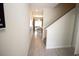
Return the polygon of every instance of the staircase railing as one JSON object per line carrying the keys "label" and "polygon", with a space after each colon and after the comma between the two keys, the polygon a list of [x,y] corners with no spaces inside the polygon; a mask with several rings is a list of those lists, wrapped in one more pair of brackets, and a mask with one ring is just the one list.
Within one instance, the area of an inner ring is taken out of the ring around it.
{"label": "staircase railing", "polygon": [[66,14],[68,12],[74,8],[75,8],[76,4],[72,3],[60,3],[62,4],[58,4],[54,9],[54,10],[56,13],[52,18],[52,20],[50,21],[48,21],[48,23],[43,27],[46,28],[48,27],[55,22],[60,18]]}

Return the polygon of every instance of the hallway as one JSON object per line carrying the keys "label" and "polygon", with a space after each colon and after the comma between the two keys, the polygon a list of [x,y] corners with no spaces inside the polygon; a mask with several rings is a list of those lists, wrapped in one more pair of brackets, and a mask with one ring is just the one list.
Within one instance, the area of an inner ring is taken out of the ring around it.
{"label": "hallway", "polygon": [[41,31],[38,30],[37,32],[36,30],[33,36],[33,37],[30,48],[29,53],[28,55],[31,56],[74,56],[74,49],[72,48],[62,48],[50,49],[46,49],[44,46],[42,39],[42,35]]}
{"label": "hallway", "polygon": [[43,33],[38,33],[36,30],[34,34],[33,33],[33,38],[31,44],[29,52],[29,55],[40,55],[41,51],[44,49],[42,39],[41,41],[42,35],[41,34]]}

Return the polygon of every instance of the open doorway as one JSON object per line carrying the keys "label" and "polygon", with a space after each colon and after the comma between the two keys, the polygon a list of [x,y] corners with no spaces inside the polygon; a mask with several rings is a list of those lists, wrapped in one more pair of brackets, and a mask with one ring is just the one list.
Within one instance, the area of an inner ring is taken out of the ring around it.
{"label": "open doorway", "polygon": [[33,20],[33,31],[39,31],[37,30],[43,31],[43,17],[34,17]]}

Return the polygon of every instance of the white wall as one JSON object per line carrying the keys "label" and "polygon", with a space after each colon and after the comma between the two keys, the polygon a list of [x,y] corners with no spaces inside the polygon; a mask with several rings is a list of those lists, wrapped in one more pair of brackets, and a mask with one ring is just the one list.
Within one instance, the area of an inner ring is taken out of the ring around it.
{"label": "white wall", "polygon": [[43,24],[45,28],[46,26],[49,22],[50,21],[51,21],[53,16],[54,16],[53,8],[44,8],[43,11],[43,21],[44,19]]}
{"label": "white wall", "polygon": [[73,39],[72,42],[72,47],[75,48],[77,36],[78,26],[77,14],[77,8],[75,8],[75,15],[74,13],[75,17],[74,28],[73,36],[72,39]]}
{"label": "white wall", "polygon": [[74,54],[78,54],[79,56],[79,4],[77,4],[77,10],[76,13],[77,13],[76,17],[77,15],[76,20],[76,26],[75,31],[76,29],[75,35],[75,39],[74,37],[75,41],[75,50]]}
{"label": "white wall", "polygon": [[29,24],[30,26],[29,21],[30,21],[29,18],[29,5],[27,4],[22,3],[24,4],[16,4],[12,3],[12,4],[5,3],[4,6],[5,16],[6,26],[5,30],[1,30],[0,33],[0,55],[27,55],[29,47],[30,42],[30,38],[28,37],[30,37],[29,30]]}
{"label": "white wall", "polygon": [[74,24],[75,17],[74,13],[75,11],[73,8],[73,10],[69,12],[65,15],[59,19],[59,20],[54,23],[47,28],[47,38],[46,47],[47,49],[54,48],[68,47],[71,47],[72,41],[72,37]]}

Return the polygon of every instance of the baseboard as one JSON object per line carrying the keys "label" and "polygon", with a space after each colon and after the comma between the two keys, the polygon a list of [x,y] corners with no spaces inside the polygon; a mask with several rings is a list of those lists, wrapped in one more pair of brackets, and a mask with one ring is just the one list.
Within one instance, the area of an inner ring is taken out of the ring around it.
{"label": "baseboard", "polygon": [[59,46],[47,47],[45,48],[48,49],[59,48],[64,48],[73,47],[70,45],[62,45],[64,46]]}

